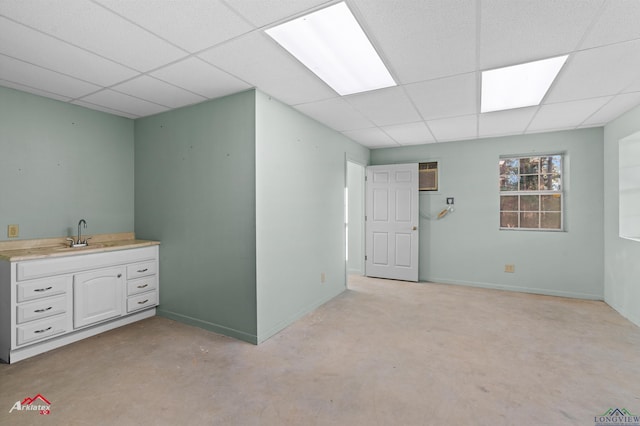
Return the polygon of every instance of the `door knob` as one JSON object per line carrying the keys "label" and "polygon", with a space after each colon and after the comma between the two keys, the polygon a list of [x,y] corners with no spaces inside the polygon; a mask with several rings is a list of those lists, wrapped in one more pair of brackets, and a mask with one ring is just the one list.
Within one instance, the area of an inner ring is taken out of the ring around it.
{"label": "door knob", "polygon": [[412,229],[413,231],[414,229],[414,231],[418,229],[417,226],[413,226]]}

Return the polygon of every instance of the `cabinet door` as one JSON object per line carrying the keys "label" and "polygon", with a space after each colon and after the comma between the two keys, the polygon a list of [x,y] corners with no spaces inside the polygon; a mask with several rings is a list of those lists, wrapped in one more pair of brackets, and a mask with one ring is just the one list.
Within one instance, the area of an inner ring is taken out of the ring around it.
{"label": "cabinet door", "polygon": [[123,306],[125,278],[125,267],[112,268],[99,270],[74,275],[74,329],[123,315]]}

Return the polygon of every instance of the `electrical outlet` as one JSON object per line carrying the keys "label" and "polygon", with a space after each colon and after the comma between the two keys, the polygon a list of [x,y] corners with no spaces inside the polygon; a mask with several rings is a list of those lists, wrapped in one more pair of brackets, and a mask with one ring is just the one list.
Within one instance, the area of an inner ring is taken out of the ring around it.
{"label": "electrical outlet", "polygon": [[11,224],[13,225],[8,225],[7,234],[8,238],[17,238],[19,235],[19,225],[15,224]]}
{"label": "electrical outlet", "polygon": [[515,265],[513,264],[505,264],[504,272],[509,273],[514,273],[515,271]]}
{"label": "electrical outlet", "polygon": [[322,272],[320,278],[321,283],[325,283],[326,279],[326,276],[324,272]]}

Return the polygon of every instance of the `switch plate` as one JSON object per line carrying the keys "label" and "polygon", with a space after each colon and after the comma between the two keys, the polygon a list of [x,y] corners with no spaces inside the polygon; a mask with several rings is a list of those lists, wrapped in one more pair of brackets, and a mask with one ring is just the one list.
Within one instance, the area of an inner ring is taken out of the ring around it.
{"label": "switch plate", "polygon": [[505,271],[507,273],[514,273],[515,271],[515,265],[513,264],[505,264],[504,272]]}
{"label": "switch plate", "polygon": [[454,203],[454,198],[452,197],[447,197],[446,200],[446,204],[449,205],[453,205]]}
{"label": "switch plate", "polygon": [[19,225],[15,224],[11,224],[13,225],[8,225],[7,234],[8,238],[17,238],[19,235]]}

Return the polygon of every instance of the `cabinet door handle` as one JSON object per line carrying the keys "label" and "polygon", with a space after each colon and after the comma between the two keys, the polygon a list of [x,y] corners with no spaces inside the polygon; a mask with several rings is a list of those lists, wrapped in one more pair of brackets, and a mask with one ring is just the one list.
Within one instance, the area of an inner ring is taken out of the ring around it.
{"label": "cabinet door handle", "polygon": [[52,326],[49,327],[45,329],[40,330],[36,330],[33,332],[37,334],[46,332],[52,329]]}
{"label": "cabinet door handle", "polygon": [[144,304],[148,302],[150,300],[148,299],[147,299],[143,301],[139,301],[138,304]]}
{"label": "cabinet door handle", "polygon": [[141,270],[137,270],[138,273],[142,273],[148,271],[148,268],[145,268]]}
{"label": "cabinet door handle", "polygon": [[41,309],[37,309],[33,312],[40,313],[45,312],[51,310],[52,308],[53,307],[49,307],[47,308]]}
{"label": "cabinet door handle", "polygon": [[122,274],[118,274],[117,277],[117,278],[121,278],[122,276]]}
{"label": "cabinet door handle", "polygon": [[138,285],[137,288],[141,289],[147,287],[148,285],[149,284],[144,284],[142,285]]}
{"label": "cabinet door handle", "polygon": [[54,287],[50,286],[46,288],[34,289],[35,292],[42,292],[50,290]]}

